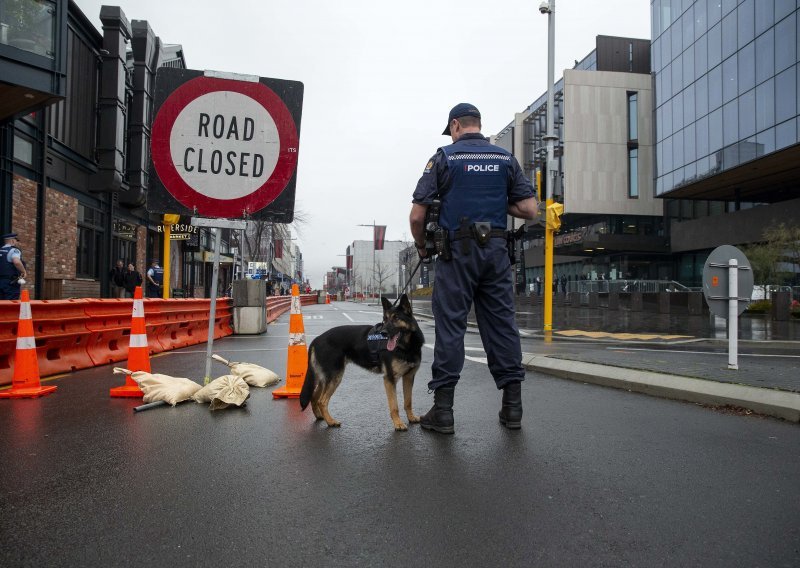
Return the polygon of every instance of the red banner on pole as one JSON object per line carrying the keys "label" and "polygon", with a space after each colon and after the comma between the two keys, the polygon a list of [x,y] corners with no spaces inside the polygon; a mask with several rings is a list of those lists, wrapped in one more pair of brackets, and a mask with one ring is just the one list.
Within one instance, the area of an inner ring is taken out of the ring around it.
{"label": "red banner on pole", "polygon": [[384,243],[386,228],[386,226],[382,226],[374,225],[374,250],[384,250]]}
{"label": "red banner on pole", "polygon": [[353,256],[351,255],[347,255],[346,258],[346,269],[350,271],[353,267]]}
{"label": "red banner on pole", "polygon": [[277,259],[282,259],[283,253],[283,240],[281,239],[276,239],[274,243],[275,253],[274,258]]}

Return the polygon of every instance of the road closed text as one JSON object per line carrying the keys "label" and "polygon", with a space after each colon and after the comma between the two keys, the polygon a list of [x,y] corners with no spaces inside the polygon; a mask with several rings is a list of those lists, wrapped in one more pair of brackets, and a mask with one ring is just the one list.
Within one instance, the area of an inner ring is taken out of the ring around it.
{"label": "road closed text", "polygon": [[[207,174],[248,177],[261,177],[264,173],[265,160],[263,155],[259,153],[234,150],[224,150],[201,147],[187,146],[183,153],[183,166],[185,171]],[[242,142],[248,142],[253,140],[255,131],[255,122],[253,118],[247,117],[227,116],[220,114],[212,115],[205,113],[199,113],[197,134],[197,138],[212,139],[227,142],[231,141]]]}

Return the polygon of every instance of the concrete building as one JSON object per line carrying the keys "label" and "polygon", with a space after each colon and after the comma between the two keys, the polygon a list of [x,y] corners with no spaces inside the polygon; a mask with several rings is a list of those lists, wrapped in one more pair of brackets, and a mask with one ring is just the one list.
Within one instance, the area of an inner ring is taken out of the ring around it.
{"label": "concrete building", "polygon": [[385,240],[383,250],[374,250],[374,240],[356,240],[348,247],[346,255],[352,259],[348,258],[349,266],[348,282],[353,296],[360,294],[365,296],[388,295],[395,295],[398,290],[398,277],[400,252],[408,247],[408,243],[401,241],[393,241]]}
{"label": "concrete building", "polygon": [[[661,204],[653,190],[653,103],[649,40],[597,36],[596,48],[555,83],[554,127],[558,140],[555,154],[559,165],[559,180],[554,190],[557,200],[564,204],[562,227],[555,240],[554,275],[574,280],[584,278],[618,279],[623,278],[663,279],[672,276]],[[535,181],[539,171],[543,182],[546,156],[546,92],[493,138],[494,142],[514,153],[526,173]],[[518,291],[526,290],[536,277],[544,277],[544,240],[541,225],[530,224],[521,259],[517,266]]]}

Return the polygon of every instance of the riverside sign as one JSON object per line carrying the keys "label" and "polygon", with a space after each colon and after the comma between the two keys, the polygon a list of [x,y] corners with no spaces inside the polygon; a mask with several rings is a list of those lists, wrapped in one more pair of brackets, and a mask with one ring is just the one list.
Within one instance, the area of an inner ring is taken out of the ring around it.
{"label": "riverside sign", "polygon": [[156,79],[155,116],[152,128],[150,186],[147,209],[152,212],[229,219],[245,218],[287,223],[293,220],[303,85],[298,82],[216,72],[168,68],[159,68]]}

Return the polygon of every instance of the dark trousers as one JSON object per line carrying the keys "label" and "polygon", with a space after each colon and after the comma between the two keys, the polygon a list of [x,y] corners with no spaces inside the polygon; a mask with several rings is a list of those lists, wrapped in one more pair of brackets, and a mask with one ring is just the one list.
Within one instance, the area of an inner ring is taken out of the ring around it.
{"label": "dark trousers", "polygon": [[432,303],[436,332],[432,378],[428,385],[431,390],[446,385],[453,385],[459,380],[465,357],[464,340],[468,315],[474,301],[475,313],[481,339],[487,355],[489,369],[499,390],[511,381],[524,380],[524,369],[521,362],[521,349],[519,333],[515,320],[513,277],[504,238],[492,238],[484,249],[479,247],[476,241],[468,238],[470,254],[463,254],[461,241],[452,242],[452,261],[437,259]]}
{"label": "dark trousers", "polygon": [[0,277],[0,300],[19,300],[20,296],[21,286],[16,282],[16,278],[13,280],[4,277]]}

